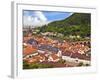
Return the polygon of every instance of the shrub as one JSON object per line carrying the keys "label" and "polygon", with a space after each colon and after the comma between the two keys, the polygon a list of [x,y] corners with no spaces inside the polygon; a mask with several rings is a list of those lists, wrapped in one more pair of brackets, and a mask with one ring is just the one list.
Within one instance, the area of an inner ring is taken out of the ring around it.
{"label": "shrub", "polygon": [[84,65],[83,62],[81,62],[77,65],[79,66],[83,66]]}

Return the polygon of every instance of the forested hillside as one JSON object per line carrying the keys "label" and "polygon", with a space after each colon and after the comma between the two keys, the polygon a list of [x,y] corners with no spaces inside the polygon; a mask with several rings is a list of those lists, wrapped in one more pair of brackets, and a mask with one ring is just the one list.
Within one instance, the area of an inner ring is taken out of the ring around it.
{"label": "forested hillside", "polygon": [[76,35],[74,36],[78,35],[82,37],[90,37],[91,27],[91,15],[87,13],[73,13],[72,15],[67,18],[63,20],[57,21],[52,22],[47,25],[40,27],[37,28],[41,31],[39,32],[44,32],[42,33],[46,32],[49,32],[60,33],[64,35],[65,36],[72,35]]}

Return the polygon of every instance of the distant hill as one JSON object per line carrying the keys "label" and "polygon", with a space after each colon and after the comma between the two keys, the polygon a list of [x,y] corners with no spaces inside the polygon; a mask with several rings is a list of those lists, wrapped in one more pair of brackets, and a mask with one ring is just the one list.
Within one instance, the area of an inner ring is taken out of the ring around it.
{"label": "distant hill", "polygon": [[68,35],[79,35],[83,37],[87,37],[88,36],[89,37],[90,36],[91,24],[91,15],[87,13],[75,13],[73,14],[67,18],[63,20],[57,21],[52,22],[47,25],[43,26],[40,28],[39,27],[41,33],[42,32],[55,32],[64,34],[65,36]]}
{"label": "distant hill", "polygon": [[87,14],[83,13],[75,13],[73,14],[69,17],[63,20],[59,21],[55,21],[47,25],[50,26],[54,26],[58,25],[56,26],[61,27],[62,25],[65,26],[69,25],[67,26],[71,25],[69,26],[74,25],[79,25],[86,24],[90,25],[90,14],[85,13]]}

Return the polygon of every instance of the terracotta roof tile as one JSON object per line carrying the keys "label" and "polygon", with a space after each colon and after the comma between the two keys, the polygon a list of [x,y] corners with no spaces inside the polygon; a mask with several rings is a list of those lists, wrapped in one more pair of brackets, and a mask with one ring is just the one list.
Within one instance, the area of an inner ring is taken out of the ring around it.
{"label": "terracotta roof tile", "polygon": [[33,53],[33,52],[37,51],[37,49],[32,47],[33,46],[28,45],[27,47],[23,49],[23,54],[26,55]]}

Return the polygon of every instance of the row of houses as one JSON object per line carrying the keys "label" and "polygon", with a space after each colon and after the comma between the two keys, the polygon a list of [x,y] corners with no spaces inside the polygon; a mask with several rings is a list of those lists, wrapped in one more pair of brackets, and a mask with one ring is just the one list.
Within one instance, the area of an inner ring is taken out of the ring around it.
{"label": "row of houses", "polygon": [[24,60],[30,62],[28,63],[37,62],[41,62],[46,61],[51,62],[55,62],[59,61],[62,55],[61,51],[57,48],[56,47],[52,47],[48,45],[44,45],[38,46],[38,48],[31,46],[33,45],[27,44],[29,45],[23,45],[27,47],[23,49],[23,58]]}
{"label": "row of houses", "polygon": [[77,59],[86,60],[90,61],[91,57],[88,55],[86,55],[86,51],[87,53],[90,49],[89,47],[82,44],[77,44],[73,45],[66,41],[60,42],[58,40],[54,40],[50,39],[47,37],[39,36],[41,37],[31,36],[29,35],[28,37],[24,37],[23,40],[23,60],[27,61],[28,63],[41,62],[41,63],[46,61],[47,62],[57,62],[62,59],[63,56],[69,56],[70,58]]}

